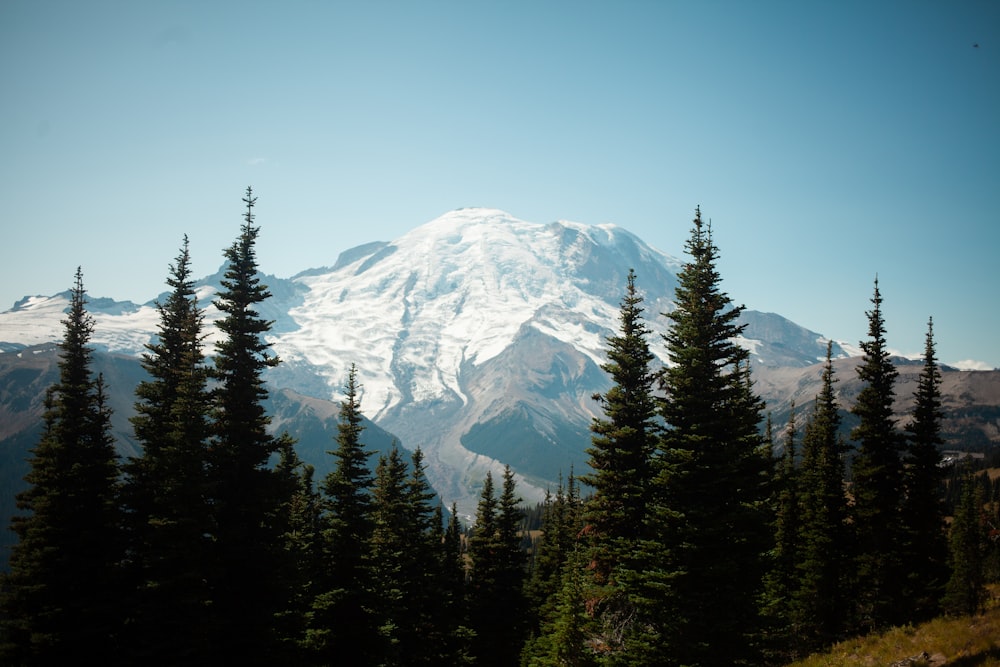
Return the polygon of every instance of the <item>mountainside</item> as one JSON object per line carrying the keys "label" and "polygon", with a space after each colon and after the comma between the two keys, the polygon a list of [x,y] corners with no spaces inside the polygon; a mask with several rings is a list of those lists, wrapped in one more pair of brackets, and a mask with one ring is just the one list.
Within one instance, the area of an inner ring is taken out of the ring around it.
{"label": "mountainside", "polygon": [[[5,570],[10,548],[16,535],[6,529],[15,510],[15,494],[27,487],[23,479],[29,469],[28,460],[41,435],[45,390],[59,379],[59,349],[52,343],[24,348],[17,352],[0,354],[0,527],[0,571]],[[272,420],[271,431],[276,432],[286,431],[295,435],[300,458],[315,467],[314,479],[320,482],[333,467],[334,458],[326,453],[335,448],[339,405],[330,401],[301,395],[289,389],[273,390],[266,405]],[[119,455],[125,458],[139,454],[129,420],[134,414],[134,386],[147,377],[137,357],[105,352],[95,352],[92,370],[103,375],[107,383],[109,405],[112,409],[112,432],[116,440]],[[391,449],[394,436],[366,419],[362,440],[370,451],[375,452],[370,463],[374,469],[379,455]]]}
{"label": "mountainside", "polygon": [[[667,355],[659,334],[665,331],[680,261],[646,245],[641,239],[614,225],[589,226],[568,222],[530,223],[493,209],[462,209],[446,214],[389,243],[375,242],[344,252],[331,267],[309,269],[289,279],[263,276],[274,296],[262,308],[263,315],[275,321],[270,340],[284,362],[268,376],[274,391],[289,390],[299,396],[338,401],[350,364],[358,364],[364,414],[411,449],[419,446],[425,451],[429,478],[446,502],[457,501],[466,513],[472,510],[485,471],[509,463],[520,476],[520,495],[534,500],[572,466],[582,469],[595,405],[590,396],[609,387],[601,367],[608,335],[614,333],[628,269],[635,268],[649,326],[655,333],[649,343],[662,364]],[[824,357],[827,339],[774,314],[745,311],[743,320],[748,326],[740,343],[750,349],[756,371],[806,369]],[[92,342],[98,350],[136,356],[155,331],[158,316],[152,302],[141,305],[94,298],[88,306],[97,321]],[[26,298],[0,316],[0,350],[12,352],[59,339],[66,295]],[[199,294],[209,328],[208,353],[216,332],[211,325],[220,315],[211,304],[222,273],[199,281]],[[834,356],[847,357],[850,349],[834,343]]]}
{"label": "mountainside", "polygon": [[[942,434],[946,448],[967,451],[985,451],[1000,445],[1000,371],[962,371],[943,365],[941,389],[943,411]],[[812,412],[815,398],[821,387],[823,363],[804,368],[788,367],[759,367],[754,369],[755,386],[771,413],[777,442],[780,446],[794,400],[797,423],[801,429]],[[863,386],[855,371],[862,361],[858,356],[833,360],[835,391],[842,418],[842,431],[846,438],[858,420],[849,412]],[[913,408],[913,399],[924,362],[896,357],[892,360],[899,373],[895,386],[894,414],[901,428],[909,422]]]}

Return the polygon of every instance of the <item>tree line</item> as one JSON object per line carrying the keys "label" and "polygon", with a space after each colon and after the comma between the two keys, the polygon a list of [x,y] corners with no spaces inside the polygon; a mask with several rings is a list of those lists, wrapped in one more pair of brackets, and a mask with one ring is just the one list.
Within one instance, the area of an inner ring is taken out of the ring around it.
{"label": "tree line", "polygon": [[19,539],[0,590],[0,656],[5,664],[28,665],[94,660],[105,664],[502,665],[651,665],[778,664],[847,635],[951,612],[975,612],[983,601],[988,556],[983,487],[968,475],[947,531],[942,497],[940,376],[930,324],[912,419],[903,431],[892,417],[894,370],[887,352],[877,279],[859,376],[865,385],[855,404],[854,457],[842,435],[829,348],[820,391],[800,435],[795,412],[778,448],[752,382],[748,352],[736,344],[741,311],[721,288],[717,247],[697,208],[665,340],[671,363],[655,370],[636,275],[628,274],[617,333],[608,338],[609,391],[596,397],[604,413],[593,421],[588,473],[568,476],[538,510],[542,530],[532,538],[509,465],[498,482],[487,473],[471,528],[435,503],[419,447],[406,458],[397,446],[374,462],[363,444],[357,368],[348,373],[334,444],[334,470],[321,481],[297,455],[292,434],[269,434],[264,370],[281,363],[264,338],[272,326],[256,310],[270,295],[257,270],[254,195],[248,187],[240,235],[225,252],[227,264],[218,298],[220,340],[209,358],[204,349],[203,314],[197,303],[186,236],[169,273],[157,334],[141,358],[148,377],[136,388],[134,431],[143,453],[123,462],[116,456],[104,380],[91,372],[91,319],[79,268],[60,346],[59,379],[46,395],[42,431],[12,526]]}

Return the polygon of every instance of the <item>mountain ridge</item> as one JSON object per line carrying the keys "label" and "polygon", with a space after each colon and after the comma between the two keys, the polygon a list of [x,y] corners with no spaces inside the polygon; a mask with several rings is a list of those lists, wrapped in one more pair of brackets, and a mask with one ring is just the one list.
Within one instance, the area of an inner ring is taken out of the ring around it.
{"label": "mountain ridge", "polygon": [[[273,387],[327,400],[338,401],[351,363],[359,368],[361,408],[369,419],[399,437],[405,447],[424,449],[432,483],[448,501],[472,502],[486,470],[498,471],[507,462],[519,473],[526,499],[538,498],[571,465],[583,465],[590,421],[599,410],[590,396],[607,388],[609,380],[600,368],[606,353],[606,337],[615,333],[627,271],[635,269],[658,365],[669,362],[661,334],[666,331],[681,260],[648,246],[639,237],[616,225],[587,225],[565,221],[534,224],[497,209],[466,208],[448,212],[389,242],[377,241],[345,250],[329,268],[307,269],[290,278],[261,275],[273,296],[260,307],[261,315],[275,323],[268,339],[284,362],[267,377]],[[737,342],[750,350],[755,368],[811,366],[824,357],[828,338],[805,329],[776,314],[746,310],[742,316],[747,329]],[[155,299],[140,305],[101,298],[90,302],[95,324],[92,345],[109,353],[138,355],[157,330]],[[59,340],[65,295],[22,299],[18,308],[0,313],[0,351]],[[224,269],[197,282],[199,302],[204,309],[208,355],[219,335],[213,324],[221,315],[212,304]],[[848,356],[848,347],[834,342],[834,356]]]}

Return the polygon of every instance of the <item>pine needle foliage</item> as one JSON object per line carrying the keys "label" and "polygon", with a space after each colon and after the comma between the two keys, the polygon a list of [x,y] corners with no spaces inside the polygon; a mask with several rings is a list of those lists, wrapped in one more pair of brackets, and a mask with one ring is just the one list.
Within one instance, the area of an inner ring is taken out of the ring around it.
{"label": "pine needle foliage", "polygon": [[60,348],[59,381],[46,393],[43,436],[33,450],[27,480],[29,488],[16,496],[19,513],[11,522],[20,541],[12,549],[9,574],[3,580],[0,657],[6,665],[73,664],[82,661],[105,664],[117,664],[123,626],[120,566],[124,557],[119,500],[119,464],[110,432],[110,416],[103,377],[93,375],[90,342],[94,321],[87,311],[82,271],[77,268]]}
{"label": "pine needle foliage", "polygon": [[766,443],[759,431],[763,407],[750,382],[749,352],[735,343],[744,328],[737,320],[742,312],[721,289],[721,277],[717,268],[719,252],[698,208],[686,250],[691,258],[681,271],[675,295],[676,309],[667,314],[672,326],[664,336],[671,363],[662,373],[661,386],[663,397],[659,412],[667,426],[658,450],[659,467],[650,525],[656,528],[655,541],[660,545],[653,571],[670,590],[669,612],[675,616],[649,619],[651,627],[662,627],[658,634],[667,659],[678,664],[737,664],[755,659],[754,638],[759,632],[759,599],[771,538],[768,500],[773,469]]}
{"label": "pine needle foliage", "polygon": [[901,516],[900,508],[903,491],[903,473],[901,455],[903,441],[897,429],[893,411],[895,392],[894,384],[898,373],[890,358],[885,336],[886,332],[882,308],[882,297],[876,277],[871,309],[868,313],[868,338],[860,343],[865,356],[856,371],[863,385],[851,412],[860,419],[850,437],[860,444],[852,468],[854,502],[852,516],[856,542],[856,584],[859,628],[870,630],[902,622],[906,616],[904,594]]}
{"label": "pine needle foliage", "polygon": [[[202,349],[202,317],[192,279],[187,236],[166,280],[171,291],[165,301],[157,304],[160,320],[156,339],[147,345],[141,363],[150,377],[136,387],[136,415],[131,420],[137,441],[142,447],[142,454],[127,463],[124,502],[127,508],[130,554],[129,575],[137,597],[130,630],[131,658],[144,664],[195,663],[206,655],[210,639],[207,635],[210,592],[209,537],[213,531],[207,476],[211,399],[207,386],[209,374]],[[189,639],[178,643],[178,635]]]}

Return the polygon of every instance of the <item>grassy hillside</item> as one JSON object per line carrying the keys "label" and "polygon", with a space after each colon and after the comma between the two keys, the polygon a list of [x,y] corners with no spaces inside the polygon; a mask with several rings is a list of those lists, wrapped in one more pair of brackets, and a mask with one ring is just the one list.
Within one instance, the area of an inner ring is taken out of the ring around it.
{"label": "grassy hillside", "polygon": [[[985,612],[979,615],[950,618],[942,617],[920,625],[895,628],[882,634],[848,640],[837,644],[828,651],[794,663],[788,667],[843,667],[899,665],[965,667],[1000,667],[1000,585],[992,589],[991,601]],[[905,659],[924,656],[909,662]]]}

